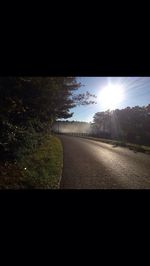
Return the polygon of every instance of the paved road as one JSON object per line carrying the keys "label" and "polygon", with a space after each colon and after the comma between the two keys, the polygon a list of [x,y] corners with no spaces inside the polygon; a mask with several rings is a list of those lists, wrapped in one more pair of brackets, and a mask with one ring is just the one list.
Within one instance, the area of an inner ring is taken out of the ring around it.
{"label": "paved road", "polygon": [[64,165],[63,174],[61,182],[61,188],[64,189],[131,189],[141,189],[150,188],[150,155],[141,153],[140,152],[136,153],[126,148],[120,147],[114,147],[110,144],[106,144],[101,142],[75,137],[60,135],[64,150]]}

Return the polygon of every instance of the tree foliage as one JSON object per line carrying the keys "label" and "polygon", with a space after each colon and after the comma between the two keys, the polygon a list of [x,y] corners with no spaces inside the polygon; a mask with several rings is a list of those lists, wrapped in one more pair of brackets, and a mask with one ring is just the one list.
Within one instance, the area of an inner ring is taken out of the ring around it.
{"label": "tree foliage", "polygon": [[0,77],[0,104],[1,108],[0,115],[0,125],[1,129],[0,138],[0,152],[4,159],[5,158],[4,153],[7,158],[9,153],[10,157],[18,158],[25,149],[35,148],[41,140],[41,138],[46,132],[50,132],[51,127],[54,121],[59,118],[67,118],[71,117],[73,113],[70,113],[70,109],[81,104],[83,105],[93,103],[95,103],[89,99],[94,95],[88,93],[84,94],[74,95],[74,92],[80,88],[81,84],[77,82],[76,78],[72,77]]}
{"label": "tree foliage", "polygon": [[147,106],[140,107],[138,106],[132,107],[128,107],[124,109],[118,110],[120,109],[117,109],[113,111],[99,112],[94,115],[94,121],[93,130],[97,134],[101,136],[110,137],[112,138],[124,140],[130,142],[141,144],[150,145],[150,104]]}

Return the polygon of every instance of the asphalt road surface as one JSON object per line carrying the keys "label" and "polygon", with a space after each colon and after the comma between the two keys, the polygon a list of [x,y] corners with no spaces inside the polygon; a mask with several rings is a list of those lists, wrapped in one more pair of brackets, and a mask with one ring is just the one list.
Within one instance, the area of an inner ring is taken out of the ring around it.
{"label": "asphalt road surface", "polygon": [[60,185],[62,189],[145,189],[150,188],[150,155],[141,153],[141,152],[136,153],[128,148],[118,147],[113,147],[113,145],[87,139],[76,137],[61,135],[59,135],[63,145],[64,153],[64,160],[63,173]]}

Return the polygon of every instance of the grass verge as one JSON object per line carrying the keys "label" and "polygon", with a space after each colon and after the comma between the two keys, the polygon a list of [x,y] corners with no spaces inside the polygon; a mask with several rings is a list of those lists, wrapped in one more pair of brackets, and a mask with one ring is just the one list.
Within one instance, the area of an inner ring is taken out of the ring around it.
{"label": "grass verge", "polygon": [[150,154],[150,147],[148,146],[141,145],[130,143],[129,143],[122,141],[114,140],[99,138],[85,136],[82,138],[85,138],[93,140],[102,142],[106,143],[111,144],[116,147],[118,146],[125,147],[129,148],[129,149],[134,151],[137,152],[141,152],[145,153]]}
{"label": "grass verge", "polygon": [[0,188],[4,188],[19,189],[21,188],[26,189],[58,189],[60,184],[60,180],[62,172],[63,160],[63,153],[62,146],[60,141],[57,137],[53,136],[46,136],[43,142],[37,150],[33,153],[23,158],[21,162],[16,165],[10,164],[5,167],[1,165],[1,170],[3,170],[0,180]]}

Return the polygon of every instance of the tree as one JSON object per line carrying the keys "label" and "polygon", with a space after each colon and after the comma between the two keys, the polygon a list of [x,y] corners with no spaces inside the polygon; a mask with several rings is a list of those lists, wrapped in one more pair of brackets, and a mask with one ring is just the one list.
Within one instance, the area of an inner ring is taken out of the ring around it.
{"label": "tree", "polygon": [[131,108],[127,107],[121,110],[117,109],[111,112],[108,111],[104,112],[99,112],[94,115],[94,125],[95,127],[101,135],[102,136],[101,132],[103,131],[106,132],[109,128],[112,138],[113,138],[126,141],[135,143],[140,144],[150,145],[150,105],[146,106],[142,107],[136,106]]}
{"label": "tree", "polygon": [[0,92],[1,96],[0,101],[1,108],[0,117],[0,121],[1,131],[0,135],[1,139],[0,145],[1,155],[4,155],[5,151],[8,157],[7,152],[15,157],[19,154],[20,157],[19,147],[22,152],[25,146],[27,146],[27,150],[32,146],[36,147],[40,141],[40,135],[44,136],[45,132],[50,132],[53,123],[56,119],[63,118],[67,118],[71,117],[73,113],[70,113],[70,109],[79,104],[83,105],[93,103],[90,99],[90,97],[94,96],[89,93],[84,94],[74,95],[74,92],[80,88],[81,84],[77,82],[76,77],[0,77]]}
{"label": "tree", "polygon": [[95,127],[95,131],[96,129],[98,135],[108,137],[106,136],[110,136],[110,132],[111,128],[110,129],[111,123],[110,118],[111,120],[110,111],[108,110],[105,112],[99,112],[94,115],[94,123],[93,127]]}

